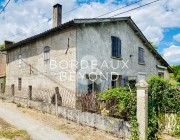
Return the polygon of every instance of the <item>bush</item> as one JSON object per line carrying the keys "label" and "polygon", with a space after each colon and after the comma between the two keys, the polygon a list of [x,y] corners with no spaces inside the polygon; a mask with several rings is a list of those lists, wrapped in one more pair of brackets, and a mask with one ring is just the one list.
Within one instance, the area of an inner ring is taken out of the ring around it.
{"label": "bush", "polygon": [[164,127],[165,121],[164,123],[165,114],[172,113],[179,115],[180,111],[180,105],[179,107],[180,101],[180,92],[176,87],[171,85],[170,82],[159,77],[155,76],[152,77],[148,79],[148,84],[150,85],[149,90],[149,113],[148,134],[149,140],[158,139],[158,135]]}
{"label": "bush", "polygon": [[131,92],[128,88],[113,88],[115,89],[111,89],[105,92],[99,93],[99,98],[104,101],[104,103],[103,107],[101,106],[100,110],[107,110],[108,113],[109,111],[109,116],[118,118],[123,119],[126,121],[129,121],[131,125],[131,139],[138,140],[139,138],[138,125],[136,115],[136,106],[137,102],[135,90]]}
{"label": "bush", "polygon": [[136,107],[136,93],[134,92],[130,92],[130,90],[126,88],[113,88],[115,89],[111,89],[105,92],[100,93],[99,95],[100,99],[105,101],[105,105],[104,108],[101,108],[101,110],[104,109],[109,110],[109,115],[112,117],[114,117],[126,120],[130,120],[131,116],[134,115],[135,115]]}

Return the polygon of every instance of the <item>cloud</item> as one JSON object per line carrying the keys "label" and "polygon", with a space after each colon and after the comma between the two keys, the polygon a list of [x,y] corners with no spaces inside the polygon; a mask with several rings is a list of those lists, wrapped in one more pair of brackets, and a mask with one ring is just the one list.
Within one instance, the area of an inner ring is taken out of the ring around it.
{"label": "cloud", "polygon": [[177,46],[173,45],[168,48],[165,48],[163,51],[163,56],[166,61],[170,64],[176,65],[180,64],[180,46]]}
{"label": "cloud", "polygon": [[175,41],[180,42],[180,34],[176,34],[178,35],[174,35],[173,38]]}
{"label": "cloud", "polygon": [[[78,6],[77,0],[61,0],[25,0],[27,1],[21,0],[16,1],[11,1],[4,13],[0,15],[0,24],[1,22],[0,31],[0,45],[5,40],[12,40],[17,41],[46,30],[52,27],[52,19],[51,21],[52,13],[52,6],[57,3],[61,3],[63,6],[63,13],[69,10],[73,9]],[[125,14],[119,15],[120,16],[131,16],[132,18],[148,39],[156,44],[158,44],[164,37],[163,33],[165,28],[180,27],[180,18],[176,18],[180,16],[180,0],[164,0],[153,4]],[[86,3],[81,3],[79,8],[67,14],[63,15],[63,22],[66,22],[75,18],[93,18],[123,6],[125,5],[122,3],[117,4],[113,3],[118,0],[108,0],[102,3],[101,3],[96,0]],[[144,0],[139,3],[134,5],[107,15],[102,17],[107,17],[112,16],[119,13],[149,2],[149,0]],[[41,24],[37,27],[33,27],[38,24]],[[128,0],[132,2],[134,0]],[[4,1],[3,5],[6,3]],[[50,20],[48,23],[46,21]],[[46,23],[42,24],[45,21]]]}

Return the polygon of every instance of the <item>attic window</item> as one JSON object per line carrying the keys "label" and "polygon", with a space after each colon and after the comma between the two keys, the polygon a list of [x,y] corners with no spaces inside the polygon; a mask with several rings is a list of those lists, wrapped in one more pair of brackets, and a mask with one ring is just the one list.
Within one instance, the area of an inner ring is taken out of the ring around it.
{"label": "attic window", "polygon": [[44,60],[45,64],[49,63],[50,61],[50,48],[51,47],[48,46],[44,47]]}
{"label": "attic window", "polygon": [[118,37],[112,36],[111,35],[112,45],[112,57],[115,58],[121,58],[121,41]]}

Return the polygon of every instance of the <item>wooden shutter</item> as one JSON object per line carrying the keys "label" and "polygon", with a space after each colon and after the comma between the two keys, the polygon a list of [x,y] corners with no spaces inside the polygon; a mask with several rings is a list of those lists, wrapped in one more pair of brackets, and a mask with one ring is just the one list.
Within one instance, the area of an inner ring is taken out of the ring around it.
{"label": "wooden shutter", "polygon": [[121,56],[121,40],[117,37],[112,36],[111,38],[112,40],[112,56],[115,57],[120,58]]}
{"label": "wooden shutter", "polygon": [[138,62],[140,63],[144,63],[145,62],[144,59],[144,49],[140,47],[138,49]]}

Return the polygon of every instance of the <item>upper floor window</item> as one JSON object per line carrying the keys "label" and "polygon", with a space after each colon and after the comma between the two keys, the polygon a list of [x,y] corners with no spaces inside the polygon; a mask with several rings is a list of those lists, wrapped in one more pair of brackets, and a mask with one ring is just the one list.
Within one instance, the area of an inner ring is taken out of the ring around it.
{"label": "upper floor window", "polygon": [[144,64],[145,63],[144,56],[144,51],[145,53],[144,48],[139,47],[138,50],[138,61],[140,64]]}
{"label": "upper floor window", "polygon": [[50,59],[50,48],[51,47],[48,46],[44,47],[44,60],[45,64],[49,63]]}
{"label": "upper floor window", "polygon": [[121,41],[118,37],[112,36],[111,35],[112,45],[112,57],[119,58],[121,58]]}

